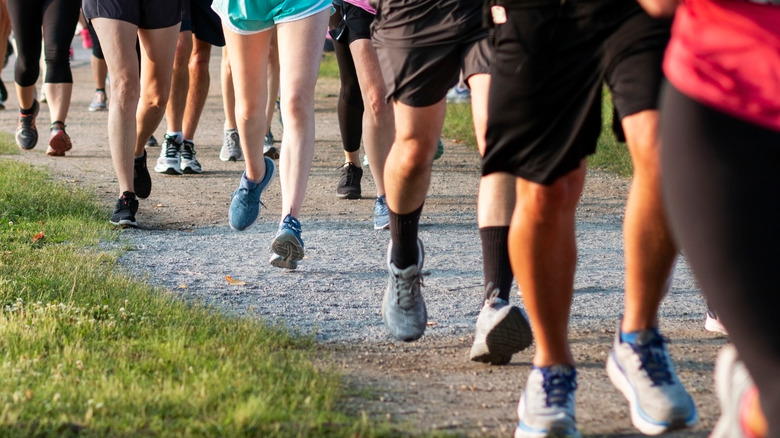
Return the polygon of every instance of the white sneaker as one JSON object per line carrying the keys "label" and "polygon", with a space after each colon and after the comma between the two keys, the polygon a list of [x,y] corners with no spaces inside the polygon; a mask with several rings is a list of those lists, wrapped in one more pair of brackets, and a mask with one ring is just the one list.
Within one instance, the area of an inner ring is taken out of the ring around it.
{"label": "white sneaker", "polygon": [[182,143],[180,165],[182,172],[186,174],[202,174],[202,169],[201,165],[196,158],[196,154],[193,142],[185,140]]}
{"label": "white sneaker", "polygon": [[161,148],[161,153],[154,169],[157,172],[172,175],[180,175],[183,173],[181,167],[181,153],[182,143],[177,141],[177,137],[166,134],[165,139]]}
{"label": "white sneaker", "polygon": [[238,131],[235,128],[230,130],[225,130],[224,135],[223,144],[220,151],[220,160],[224,162],[233,161],[243,161],[243,158]]}
{"label": "white sneaker", "polygon": [[392,335],[397,339],[408,342],[419,339],[424,333],[427,323],[427,310],[420,289],[422,281],[421,272],[423,264],[424,254],[422,242],[418,238],[418,264],[410,266],[399,270],[390,260],[392,240],[388,246],[387,259],[389,278],[382,305],[382,314],[385,325]]}
{"label": "white sneaker", "polygon": [[748,391],[754,390],[755,385],[743,363],[739,360],[737,351],[733,345],[729,344],[721,348],[717,358],[714,372],[716,391],[721,406],[721,415],[709,438],[725,438],[740,437],[744,435],[741,424],[740,412],[744,397]]}
{"label": "white sneaker", "polygon": [[620,331],[618,328],[613,346],[607,361],[607,373],[614,386],[621,391],[629,403],[632,423],[641,432],[647,435],[656,435],[669,431],[692,426],[698,422],[697,410],[691,397],[680,382],[668,352],[665,339],[654,329],[644,330],[638,333],[635,344],[620,341]]}
{"label": "white sneaker", "polygon": [[708,307],[704,326],[706,330],[715,333],[721,334],[727,337],[728,333],[725,327],[720,321],[718,317],[715,312]]}
{"label": "white sneaker", "polygon": [[[498,289],[494,288],[490,294],[490,298],[485,302],[479,314],[476,324],[475,338],[470,353],[470,359],[474,361],[502,365],[508,363],[514,354],[530,346],[533,339],[531,328],[527,319],[519,307],[511,305],[503,299],[498,297]],[[489,290],[494,286],[490,282],[485,288]]]}
{"label": "white sneaker", "polygon": [[526,385],[518,405],[518,415],[519,421],[514,434],[514,438],[539,438],[554,437],[577,438],[582,437],[576,427],[575,405],[576,379],[576,370],[568,365],[561,364],[542,368],[534,367],[529,375]]}

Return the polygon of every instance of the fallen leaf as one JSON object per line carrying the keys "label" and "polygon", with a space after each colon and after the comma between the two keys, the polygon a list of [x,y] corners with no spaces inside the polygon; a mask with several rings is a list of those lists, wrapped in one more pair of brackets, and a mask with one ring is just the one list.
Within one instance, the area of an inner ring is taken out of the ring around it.
{"label": "fallen leaf", "polygon": [[45,234],[43,232],[39,232],[39,233],[32,237],[32,243],[34,243],[40,240],[45,238]]}
{"label": "fallen leaf", "polygon": [[233,285],[240,286],[246,285],[246,282],[241,280],[234,279],[229,276],[226,276],[226,279],[229,285]]}
{"label": "fallen leaf", "polygon": [[429,321],[425,324],[428,326],[434,326],[438,325],[438,323],[434,321]]}
{"label": "fallen leaf", "polygon": [[161,203],[157,203],[159,204],[155,204],[154,207],[159,208],[163,207],[165,206]]}
{"label": "fallen leaf", "polygon": [[185,284],[181,284],[177,287],[183,289],[187,288],[187,285]]}

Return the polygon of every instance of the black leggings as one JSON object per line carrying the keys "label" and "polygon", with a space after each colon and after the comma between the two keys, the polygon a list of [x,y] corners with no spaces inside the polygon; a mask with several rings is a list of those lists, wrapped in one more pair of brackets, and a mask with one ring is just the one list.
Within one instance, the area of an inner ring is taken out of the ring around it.
{"label": "black leggings", "polygon": [[777,323],[780,312],[780,131],[766,129],[707,107],[687,97],[668,85],[663,92],[661,125],[662,139],[663,192],[673,231],[701,286],[702,291],[726,327],[733,342],[759,390],[763,409],[770,426],[769,436],[780,436],[780,330]]}
{"label": "black leggings", "polygon": [[[359,149],[362,136],[362,122],[364,110],[363,100],[352,55],[348,46],[333,39],[334,50],[339,68],[341,85],[337,106],[337,112],[343,148],[347,152],[354,152]],[[338,8],[336,13],[332,16],[330,26],[334,28],[334,17],[342,16]]]}
{"label": "black leggings", "polygon": [[35,84],[40,74],[41,39],[44,38],[46,71],[45,83],[73,83],[69,59],[69,51],[79,17],[81,4],[81,0],[7,0],[7,6],[17,46],[17,59],[15,69],[15,82],[22,87],[27,87]]}

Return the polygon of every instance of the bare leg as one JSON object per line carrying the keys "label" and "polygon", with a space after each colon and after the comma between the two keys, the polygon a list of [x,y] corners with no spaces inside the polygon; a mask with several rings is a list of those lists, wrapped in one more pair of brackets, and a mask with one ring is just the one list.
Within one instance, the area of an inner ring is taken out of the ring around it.
{"label": "bare leg", "polygon": [[208,94],[210,79],[209,66],[212,44],[196,39],[193,34],[192,43],[193,49],[189,64],[189,87],[183,121],[183,133],[184,139],[193,140]]}
{"label": "bare leg", "polygon": [[91,58],[91,67],[93,75],[93,79],[95,84],[95,89],[105,89],[106,85],[106,80],[108,73],[108,71],[105,59],[101,59],[93,56]]}
{"label": "bare leg", "polygon": [[539,367],[561,364],[575,365],[568,343],[568,325],[577,257],[575,226],[575,212],[584,184],[586,169],[583,161],[579,168],[558,179],[549,187],[518,178],[516,188],[517,200],[509,232],[509,251],[511,264],[522,293],[524,302],[534,329],[536,348],[533,364]]}
{"label": "bare leg", "polygon": [[[369,39],[359,39],[350,44],[349,49],[352,54],[364,103],[363,124],[363,140],[367,153],[371,170],[377,189],[377,196],[385,195],[384,178],[384,168],[386,159],[393,142],[394,132],[394,121],[392,107],[386,100],[386,89],[382,75],[376,50]],[[345,151],[347,160],[359,165],[359,151],[350,153]]]}
{"label": "bare leg", "polygon": [[66,120],[70,105],[73,86],[73,83],[46,83],[44,86],[50,112],[50,116],[51,122],[60,121],[64,123]]}
{"label": "bare leg", "polygon": [[278,43],[277,31],[274,27],[272,34],[268,60],[268,70],[267,83],[268,95],[265,112],[266,118],[266,132],[270,132],[275,108],[276,100],[279,93],[280,79],[280,69]]}
{"label": "bare leg", "polygon": [[173,71],[171,81],[170,97],[165,112],[168,132],[182,132],[182,121],[184,116],[190,82],[188,67],[193,47],[191,31],[179,31],[173,65]]}
{"label": "bare leg", "polygon": [[624,247],[626,262],[625,310],[621,328],[622,332],[633,332],[645,329],[658,327],[658,308],[668,289],[668,281],[672,272],[677,251],[669,230],[661,197],[661,187],[659,121],[658,110],[649,110],[625,117],[622,121],[634,167],[634,173],[626,207],[624,223]]}
{"label": "bare leg", "polygon": [[236,129],[235,110],[235,98],[233,82],[232,71],[226,46],[222,48],[221,69],[221,84],[223,103],[223,108],[225,116],[225,122],[224,129]]}
{"label": "bare leg", "polygon": [[280,176],[282,195],[282,218],[288,214],[298,218],[303,201],[310,171],[314,148],[314,93],[323,46],[323,42],[329,16],[329,9],[303,19],[278,25],[278,44],[280,56],[280,87],[281,109],[286,128],[282,141],[282,148],[280,158]]}

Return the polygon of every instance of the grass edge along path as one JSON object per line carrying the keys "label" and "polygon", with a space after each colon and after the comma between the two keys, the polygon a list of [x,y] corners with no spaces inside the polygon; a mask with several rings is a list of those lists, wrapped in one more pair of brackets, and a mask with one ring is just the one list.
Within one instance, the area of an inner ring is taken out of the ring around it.
{"label": "grass edge along path", "polygon": [[169,293],[134,280],[116,270],[117,254],[99,250],[100,241],[121,239],[105,220],[109,213],[95,203],[88,194],[52,180],[46,173],[0,157],[0,416],[0,436],[386,436],[406,433],[385,424],[378,424],[338,411],[347,394],[341,375],[317,368],[310,358],[330,354],[308,337],[292,334],[282,327],[271,327],[254,318],[228,317],[208,307],[176,299]]}

